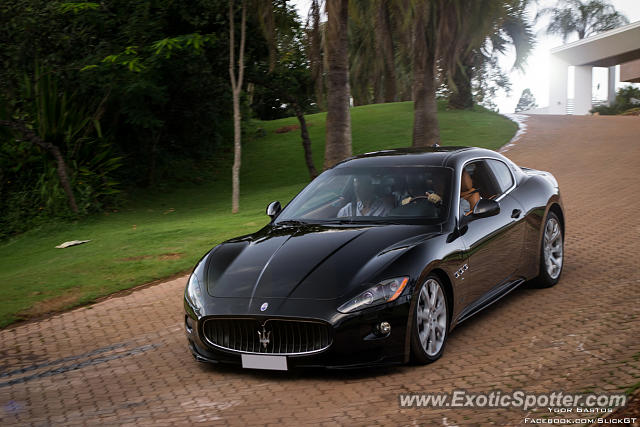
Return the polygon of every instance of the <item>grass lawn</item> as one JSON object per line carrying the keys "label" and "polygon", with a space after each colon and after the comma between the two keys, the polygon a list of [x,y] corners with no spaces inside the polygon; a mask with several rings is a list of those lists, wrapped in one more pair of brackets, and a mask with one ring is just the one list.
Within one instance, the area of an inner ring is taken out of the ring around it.
{"label": "grass lawn", "polygon": [[[297,124],[295,117],[268,122],[252,121],[248,133],[252,135],[258,127],[267,133],[262,137],[244,137],[241,182],[241,213],[230,215],[230,167],[228,153],[216,162],[223,165],[212,182],[199,185],[184,185],[167,190],[137,194],[119,211],[92,216],[76,223],[57,222],[46,225],[0,243],[0,328],[14,322],[89,302],[108,294],[188,270],[212,246],[231,237],[256,231],[268,222],[264,210],[268,202],[279,199],[285,205],[308,181],[308,173],[304,162],[299,131],[277,134],[275,130],[284,126]],[[412,129],[412,102],[357,107],[352,109],[353,152],[357,153],[410,145]],[[443,104],[439,116],[443,145],[470,145],[496,149],[510,140],[517,128],[516,124],[501,116],[480,108],[474,111],[445,111]],[[325,113],[307,116],[316,167],[322,168]],[[91,239],[90,243],[65,249],[54,249],[61,241]]]}

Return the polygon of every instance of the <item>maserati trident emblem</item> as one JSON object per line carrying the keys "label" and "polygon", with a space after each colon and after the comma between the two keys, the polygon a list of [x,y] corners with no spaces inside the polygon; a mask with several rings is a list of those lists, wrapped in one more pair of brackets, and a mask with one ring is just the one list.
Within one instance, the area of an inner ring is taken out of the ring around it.
{"label": "maserati trident emblem", "polygon": [[266,331],[266,329],[264,325],[262,327],[262,331],[257,332],[259,336],[259,341],[263,346],[265,350],[270,342],[270,335],[271,331]]}
{"label": "maserati trident emblem", "polygon": [[260,310],[262,312],[266,311],[269,305],[268,302],[266,302],[261,305]]}

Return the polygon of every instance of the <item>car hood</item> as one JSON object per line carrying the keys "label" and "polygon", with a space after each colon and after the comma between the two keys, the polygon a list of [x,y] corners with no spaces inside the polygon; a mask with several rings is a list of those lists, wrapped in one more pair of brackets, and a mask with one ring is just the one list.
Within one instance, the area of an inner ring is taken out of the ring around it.
{"label": "car hood", "polygon": [[433,234],[440,232],[440,226],[414,225],[334,226],[305,224],[296,226],[268,225],[257,233],[228,241],[216,247],[205,260],[203,281],[209,294],[215,297],[329,299],[335,299],[375,279],[375,275],[400,255]]}

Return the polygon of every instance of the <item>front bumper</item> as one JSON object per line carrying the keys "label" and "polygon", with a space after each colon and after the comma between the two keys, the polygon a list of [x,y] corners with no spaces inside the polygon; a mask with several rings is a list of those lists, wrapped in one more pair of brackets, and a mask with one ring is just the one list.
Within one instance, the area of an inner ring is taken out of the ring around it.
{"label": "front bumper", "polygon": [[[311,318],[307,316],[303,317],[296,313],[279,313],[272,315],[250,315],[258,319],[317,320],[331,324],[332,341],[329,347],[319,352],[308,354],[287,355],[288,368],[319,367],[341,369],[385,365],[401,364],[408,362],[408,323],[410,303],[408,297],[392,304],[375,307],[354,313],[346,314],[338,313],[335,309],[325,315]],[[203,338],[203,324],[205,320],[219,316],[229,317],[231,313],[198,316],[186,301],[185,328],[189,348],[197,361],[241,365],[241,352],[214,347]],[[383,336],[376,327],[382,322],[388,322],[391,326],[391,332]],[[316,312],[321,311],[322,302],[315,301]],[[249,313],[242,313],[238,316],[246,318]]]}

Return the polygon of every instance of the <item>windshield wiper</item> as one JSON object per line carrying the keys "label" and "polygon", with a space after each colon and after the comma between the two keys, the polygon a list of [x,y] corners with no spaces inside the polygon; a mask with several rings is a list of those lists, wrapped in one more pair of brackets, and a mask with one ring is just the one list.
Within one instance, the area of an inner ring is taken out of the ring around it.
{"label": "windshield wiper", "polygon": [[319,221],[319,224],[355,224],[354,220],[350,219],[346,219],[349,217],[344,217],[346,218],[337,219],[325,220]]}
{"label": "windshield wiper", "polygon": [[360,219],[350,219],[349,216],[341,219],[327,220],[320,222],[320,224],[327,224],[350,225],[384,225],[397,223],[391,221],[376,219],[377,220],[371,219],[372,220]]}
{"label": "windshield wiper", "polygon": [[345,218],[329,220],[324,220],[319,224],[338,224],[371,225],[407,225],[399,219],[386,219],[383,217],[372,217],[372,219],[366,219],[360,216],[359,219],[347,219],[351,217],[345,217]]}
{"label": "windshield wiper", "polygon": [[306,225],[307,223],[303,221],[297,220],[283,220],[275,223],[274,225],[282,225],[299,226]]}

